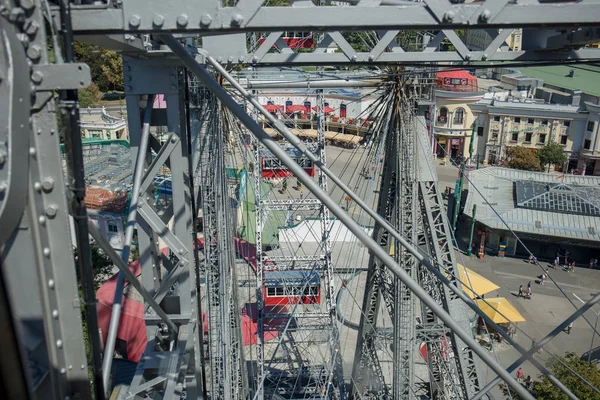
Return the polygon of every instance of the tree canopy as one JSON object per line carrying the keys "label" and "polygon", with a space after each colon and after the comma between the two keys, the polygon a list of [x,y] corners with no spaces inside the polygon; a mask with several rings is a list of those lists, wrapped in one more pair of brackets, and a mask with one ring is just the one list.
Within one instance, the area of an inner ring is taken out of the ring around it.
{"label": "tree canopy", "polygon": [[521,170],[540,171],[541,169],[540,160],[537,155],[535,150],[521,146],[510,147],[508,152],[509,156],[509,160],[507,164],[509,168],[519,169]]}
{"label": "tree canopy", "polygon": [[556,143],[553,142],[546,144],[543,148],[539,150],[538,154],[541,164],[549,170],[550,165],[557,165],[562,166],[567,160],[567,155],[563,151],[563,147]]}
{"label": "tree canopy", "polygon": [[[596,387],[600,387],[600,372],[596,366],[592,363],[581,359],[581,357],[574,353],[566,353],[564,357],[559,357],[562,363],[556,359],[552,359],[547,366],[549,371],[581,400],[595,400],[600,397],[591,387],[586,384],[568,369],[567,366],[576,372],[592,385]],[[548,378],[543,375],[538,375],[537,379],[533,383],[530,390],[531,394],[537,399],[550,400],[568,400],[568,396],[555,386]],[[505,384],[501,384],[502,391],[506,394],[507,389]],[[511,391],[513,399],[517,400],[520,398]]]}
{"label": "tree canopy", "polygon": [[113,51],[99,48],[99,47],[83,42],[75,41],[74,46],[75,57],[77,62],[83,62],[89,65],[91,72],[92,81],[96,84],[98,88],[101,92],[116,91],[123,91],[124,87],[123,64],[121,55]]}

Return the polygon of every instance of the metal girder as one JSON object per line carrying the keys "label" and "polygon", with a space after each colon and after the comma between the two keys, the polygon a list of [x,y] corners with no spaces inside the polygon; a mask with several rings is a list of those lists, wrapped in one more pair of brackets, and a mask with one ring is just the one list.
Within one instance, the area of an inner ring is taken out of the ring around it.
{"label": "metal girder", "polygon": [[121,8],[87,6],[73,7],[72,12],[75,32],[82,35],[95,32],[131,34],[155,32],[172,33],[181,32],[196,33],[204,36],[212,34],[232,34],[247,31],[259,32],[290,31],[354,30],[362,28],[366,30],[397,29],[413,28],[418,29],[462,28],[483,29],[490,27],[498,28],[596,25],[600,4],[593,0],[570,4],[527,2],[512,3],[505,0],[488,0],[484,3],[453,4],[443,0],[425,0],[421,2],[397,1],[376,2],[364,1],[345,7],[317,6],[309,2],[302,2],[303,6],[274,7],[259,5],[252,7],[221,7],[218,0],[182,0],[176,1],[144,0],[123,0]]}
{"label": "metal girder", "polygon": [[[378,258],[370,254],[365,288],[363,298],[362,310],[357,337],[357,344],[352,374],[353,380],[353,392],[355,397],[362,398],[372,396],[376,398],[387,399],[390,395],[390,381],[386,381],[377,349],[379,332],[377,328],[385,282],[387,272]],[[390,109],[387,114],[379,140],[385,141],[385,160],[383,164],[385,168],[381,178],[380,191],[377,213],[387,220],[394,216],[397,199],[397,172],[396,154],[399,149],[398,144],[398,133],[394,128],[394,117],[392,113],[393,105],[389,104]],[[388,234],[378,223],[374,228],[372,238],[389,253],[391,245]],[[392,290],[387,297],[393,296]],[[389,223],[395,224],[395,220]]]}
{"label": "metal girder", "polygon": [[247,395],[244,359],[241,346],[240,313],[237,297],[237,280],[235,272],[235,260],[231,239],[233,235],[231,217],[232,211],[225,168],[224,136],[223,119],[218,117],[223,114],[218,112],[220,105],[214,96],[194,79],[190,81],[190,97],[194,99],[191,118],[198,120],[205,110],[210,118],[203,119],[204,129],[200,129],[197,149],[200,153],[199,182],[203,221],[205,266],[204,264],[205,287],[204,291],[208,317],[208,337],[211,392],[211,397],[222,399],[244,399]]}

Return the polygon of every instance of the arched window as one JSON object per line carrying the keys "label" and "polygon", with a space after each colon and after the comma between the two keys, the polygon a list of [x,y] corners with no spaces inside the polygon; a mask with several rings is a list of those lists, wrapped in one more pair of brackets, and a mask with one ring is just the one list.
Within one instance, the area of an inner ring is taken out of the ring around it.
{"label": "arched window", "polygon": [[439,111],[438,122],[443,124],[447,123],[448,113],[448,109],[444,107],[441,107]]}
{"label": "arched window", "polygon": [[455,110],[454,114],[454,118],[453,123],[456,124],[463,124],[464,120],[464,110],[463,108],[459,108]]}
{"label": "arched window", "polygon": [[108,221],[107,224],[108,232],[112,234],[115,234],[119,232],[118,229],[118,227],[115,221]]}

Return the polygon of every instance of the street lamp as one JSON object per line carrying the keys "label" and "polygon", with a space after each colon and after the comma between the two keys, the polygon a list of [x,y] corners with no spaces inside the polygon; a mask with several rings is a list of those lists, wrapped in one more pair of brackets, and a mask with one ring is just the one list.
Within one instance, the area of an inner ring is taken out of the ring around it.
{"label": "street lamp", "polygon": [[[586,361],[590,362],[591,360],[591,356],[594,340],[598,322],[598,320],[600,316],[600,312],[597,312],[591,308],[590,308],[596,315],[597,316],[594,327],[594,331],[592,333],[592,338],[589,352],[588,353],[588,360]],[[585,304],[586,302],[579,297],[575,294],[573,292],[573,296],[578,299],[581,303]]]}

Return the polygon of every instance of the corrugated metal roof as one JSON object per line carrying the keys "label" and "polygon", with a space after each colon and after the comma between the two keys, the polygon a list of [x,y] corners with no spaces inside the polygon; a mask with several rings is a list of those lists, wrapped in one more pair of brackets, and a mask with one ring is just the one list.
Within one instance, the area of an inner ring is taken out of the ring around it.
{"label": "corrugated metal roof", "polygon": [[600,189],[600,177],[573,175],[566,175],[562,177],[552,174],[515,170],[506,168],[490,167],[483,169],[470,171],[469,178],[471,182],[469,192],[465,206],[465,214],[471,216],[473,205],[477,204],[476,220],[493,229],[508,229],[504,221],[513,231],[537,235],[553,236],[571,239],[594,241],[600,241],[600,217],[571,213],[543,211],[518,207],[515,192],[515,181],[528,181],[555,185],[559,183]]}

